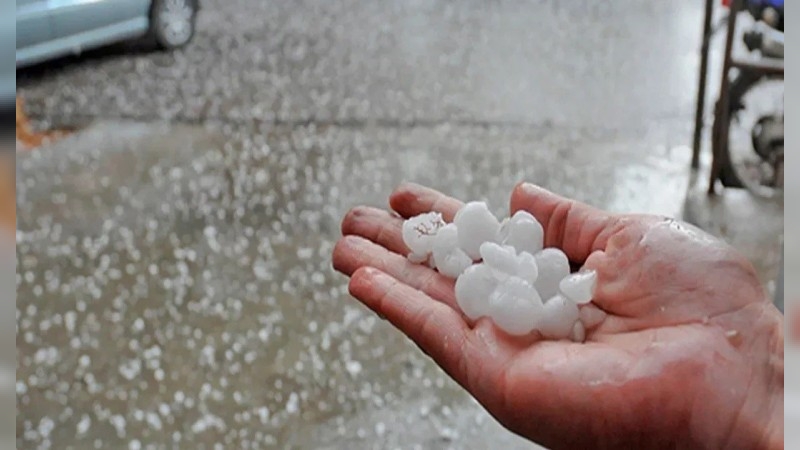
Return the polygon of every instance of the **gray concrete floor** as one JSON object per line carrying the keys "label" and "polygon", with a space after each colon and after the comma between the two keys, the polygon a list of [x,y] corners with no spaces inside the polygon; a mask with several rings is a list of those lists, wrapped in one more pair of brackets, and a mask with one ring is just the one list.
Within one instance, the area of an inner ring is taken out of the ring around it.
{"label": "gray concrete floor", "polygon": [[43,126],[92,125],[70,138],[18,157],[17,314],[17,447],[196,448],[531,448],[500,426],[401,335],[347,296],[345,279],[331,271],[329,257],[342,215],[354,204],[384,205],[392,188],[404,179],[428,184],[465,199],[487,199],[498,214],[505,210],[509,189],[522,178],[613,211],[680,215],[689,181],[688,164],[701,3],[648,1],[516,3],[270,2],[206,1],[195,43],[173,54],[145,52],[139,45],[122,45],[19,72],[18,85],[34,118]]}

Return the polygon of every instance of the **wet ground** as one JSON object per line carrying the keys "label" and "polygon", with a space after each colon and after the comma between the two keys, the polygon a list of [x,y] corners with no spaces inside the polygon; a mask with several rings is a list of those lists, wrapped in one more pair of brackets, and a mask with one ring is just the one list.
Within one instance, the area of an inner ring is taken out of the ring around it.
{"label": "wet ground", "polygon": [[202,2],[205,9],[198,19],[199,32],[189,49],[175,54],[153,54],[143,45],[123,45],[25,71],[18,80],[31,114],[50,122],[71,124],[100,117],[123,117],[148,122],[158,118],[191,121],[222,120],[228,122],[329,122],[356,125],[366,121],[391,125],[445,123],[456,124],[510,123],[610,129],[639,129],[668,120],[683,120],[693,107],[701,10],[692,0],[669,5],[638,0],[611,3],[542,1],[528,4],[512,1],[490,3],[332,1],[265,2],[246,0],[215,0]]}
{"label": "wet ground", "polygon": [[18,447],[195,448],[530,448],[495,422],[406,339],[347,296],[345,279],[332,271],[329,258],[342,215],[355,204],[384,205],[393,187],[404,179],[429,184],[464,199],[486,199],[500,214],[512,186],[522,178],[610,210],[680,215],[686,188],[701,3],[639,2],[446,3],[205,1],[194,44],[174,54],[144,52],[139,45],[124,45],[20,72],[18,85],[32,117],[42,126],[91,126],[57,143],[18,156],[17,175],[17,441]]}

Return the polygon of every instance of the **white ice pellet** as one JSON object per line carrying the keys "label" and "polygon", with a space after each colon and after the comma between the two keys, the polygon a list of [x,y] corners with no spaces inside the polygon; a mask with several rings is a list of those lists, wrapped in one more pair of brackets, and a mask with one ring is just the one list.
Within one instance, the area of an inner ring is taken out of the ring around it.
{"label": "white ice pellet", "polygon": [[469,267],[472,265],[472,259],[468,256],[461,249],[457,248],[450,253],[440,258],[435,258],[436,267],[441,274],[454,279],[458,277]]}
{"label": "white ice pellet", "polygon": [[591,304],[588,304],[580,307],[580,319],[583,324],[585,329],[592,329],[598,325],[606,318],[607,314],[602,310]]}
{"label": "white ice pellet", "polygon": [[457,213],[454,219],[454,222],[458,229],[458,238],[459,246],[468,256],[474,260],[480,259],[480,246],[485,242],[494,242],[498,239],[498,235],[500,224],[496,217],[490,212],[485,202],[470,202],[463,206]]}
{"label": "white ice pellet", "polygon": [[481,245],[479,250],[480,256],[484,263],[496,270],[509,275],[516,275],[519,271],[519,266],[514,248],[507,246],[502,246],[493,242],[486,242]]}
{"label": "white ice pellet", "polygon": [[584,342],[586,336],[585,332],[585,328],[579,319],[574,325],[570,337],[574,342],[578,342],[580,343]]}
{"label": "white ice pellet", "polygon": [[428,260],[429,256],[428,254],[419,254],[412,252],[408,255],[408,260],[412,263],[416,264],[420,264],[425,262]]}
{"label": "white ice pellet", "polygon": [[571,273],[567,256],[560,250],[556,248],[546,248],[534,255],[535,257],[538,269],[538,277],[534,286],[543,298],[549,298],[558,293],[559,285],[560,281]]}
{"label": "white ice pellet", "polygon": [[529,253],[525,252],[518,255],[517,262],[518,266],[517,275],[533,285],[538,277],[538,266],[535,257]]}
{"label": "white ice pellet", "polygon": [[527,252],[533,255],[543,249],[543,238],[544,234],[542,225],[528,212],[520,210],[516,213],[502,225],[500,232],[500,239],[503,244],[513,246],[518,253]]}
{"label": "white ice pellet", "polygon": [[562,279],[559,285],[559,289],[562,295],[563,295],[579,305],[589,303],[592,299],[597,277],[596,271],[590,270],[589,271],[579,272],[571,274]]}
{"label": "white ice pellet", "polygon": [[458,247],[458,229],[455,224],[451,223],[439,229],[432,242],[432,250],[435,259],[437,255],[443,255],[449,253]]}
{"label": "white ice pellet", "polygon": [[416,216],[404,221],[402,228],[402,233],[403,241],[415,257],[423,255],[427,256],[432,250],[434,238],[440,228],[442,228],[445,224],[441,214],[436,212],[431,212]]}
{"label": "white ice pellet", "polygon": [[556,295],[546,301],[542,310],[538,328],[544,337],[554,339],[561,339],[569,337],[572,332],[575,323],[579,318],[579,311],[577,306],[570,300],[560,295]]}
{"label": "white ice pellet", "polygon": [[523,335],[531,332],[537,325],[537,321],[542,313],[543,307],[541,299],[531,284],[516,276],[510,276],[498,285],[489,297],[489,314],[495,324],[509,334],[514,335]]}
{"label": "white ice pellet", "polygon": [[458,231],[456,226],[452,223],[440,228],[433,242],[433,260],[438,271],[444,275],[453,278],[457,278],[468,267],[472,264],[472,259],[458,247]]}
{"label": "white ice pellet", "polygon": [[455,290],[456,300],[461,311],[471,320],[477,320],[479,317],[487,315],[489,311],[489,298],[498,283],[494,274],[494,270],[485,264],[482,263],[469,266],[457,279],[455,286]]}
{"label": "white ice pellet", "polygon": [[76,426],[76,432],[78,436],[85,434],[89,429],[91,425],[91,419],[89,415],[83,414],[80,420]]}
{"label": "white ice pellet", "polygon": [[529,213],[520,210],[501,224],[483,202],[469,202],[456,213],[453,223],[447,225],[440,214],[434,212],[422,214],[405,221],[402,227],[402,237],[410,252],[407,259],[414,263],[425,264],[446,276],[456,278],[455,289],[456,302],[466,317],[473,321],[486,316],[490,317],[494,324],[511,335],[524,335],[538,329],[546,339],[571,339],[576,342],[584,342],[587,330],[602,320],[606,314],[592,305],[584,305],[591,301],[596,280],[596,272],[588,271],[570,275],[569,259],[561,250],[554,248],[543,249],[543,226]]}

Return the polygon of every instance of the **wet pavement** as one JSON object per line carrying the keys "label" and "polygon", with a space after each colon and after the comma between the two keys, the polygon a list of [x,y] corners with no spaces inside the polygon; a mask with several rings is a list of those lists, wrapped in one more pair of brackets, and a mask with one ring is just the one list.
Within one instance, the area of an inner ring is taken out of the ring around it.
{"label": "wet pavement", "polygon": [[142,45],[122,45],[21,72],[17,80],[32,115],[48,122],[68,125],[101,117],[124,118],[148,122],[158,118],[197,121],[317,123],[330,122],[347,124],[512,123],[636,130],[668,120],[683,120],[693,109],[702,8],[691,0],[668,4],[640,0],[598,3],[594,1],[521,3],[517,2],[383,2],[343,0],[333,1],[264,2],[245,0],[204,0],[204,10],[198,18],[198,34],[189,48],[174,54],[154,54]]}
{"label": "wet pavement", "polygon": [[531,448],[507,432],[407,340],[348,296],[345,279],[331,270],[330,255],[342,215],[354,204],[384,206],[391,189],[404,179],[429,184],[461,198],[488,200],[497,213],[504,212],[510,188],[522,178],[610,210],[680,215],[686,190],[700,5],[638,1],[463,4],[368,2],[204,2],[198,38],[187,50],[173,54],[151,54],[125,45],[21,72],[19,86],[33,117],[42,125],[92,125],[62,141],[18,156],[17,175],[17,447],[195,448]]}

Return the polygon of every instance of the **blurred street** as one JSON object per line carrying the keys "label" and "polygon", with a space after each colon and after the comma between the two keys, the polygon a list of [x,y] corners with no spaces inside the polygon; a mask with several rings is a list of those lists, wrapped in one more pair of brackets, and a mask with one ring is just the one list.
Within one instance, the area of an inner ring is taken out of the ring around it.
{"label": "blurred street", "polygon": [[[18,92],[37,127],[79,130],[62,140],[17,156],[17,448],[149,448],[350,448],[531,448],[504,429],[404,337],[348,296],[345,278],[333,272],[329,258],[345,211],[358,203],[385,207],[390,190],[403,180],[427,184],[463,199],[485,199],[499,215],[506,210],[510,188],[523,179],[608,210],[681,216],[687,188],[702,2],[596,1],[552,2],[283,2],[204,0],[196,38],[186,49],[170,53],[151,52],[138,43],[122,44],[18,71]],[[767,281],[775,270],[768,266],[760,272]]]}

